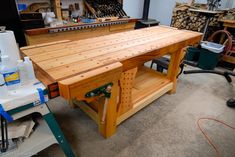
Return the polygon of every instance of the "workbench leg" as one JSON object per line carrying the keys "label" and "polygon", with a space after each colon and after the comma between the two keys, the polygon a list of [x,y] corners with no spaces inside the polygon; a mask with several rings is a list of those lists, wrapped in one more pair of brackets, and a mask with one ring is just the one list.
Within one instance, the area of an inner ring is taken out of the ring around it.
{"label": "workbench leg", "polygon": [[171,91],[168,93],[172,94],[176,92],[177,76],[179,72],[179,69],[180,63],[183,57],[184,51],[186,49],[181,49],[183,50],[179,50],[171,54],[170,63],[168,68],[167,77],[169,79],[173,82],[173,87]]}
{"label": "workbench leg", "polygon": [[100,105],[98,106],[99,124],[99,131],[103,137],[107,138],[113,135],[116,131],[117,123],[116,125],[117,118],[117,114],[118,92],[118,81],[114,81],[113,84],[111,92],[111,96],[108,103],[107,109],[105,122],[103,123],[101,122],[102,120],[103,111],[104,105]]}
{"label": "workbench leg", "polygon": [[52,132],[56,138],[59,144],[59,145],[64,152],[67,157],[75,157],[75,156],[69,144],[63,134],[56,120],[51,112],[47,113],[49,114],[43,115],[44,120],[47,122],[47,123]]}
{"label": "workbench leg", "polygon": [[78,106],[74,104],[74,101],[76,100],[68,100],[68,103],[70,107],[74,109],[78,108]]}

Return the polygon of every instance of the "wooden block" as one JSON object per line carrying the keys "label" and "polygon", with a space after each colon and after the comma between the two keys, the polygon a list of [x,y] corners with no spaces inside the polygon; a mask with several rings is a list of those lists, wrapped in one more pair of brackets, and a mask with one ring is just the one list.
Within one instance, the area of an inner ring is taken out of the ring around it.
{"label": "wooden block", "polygon": [[137,68],[136,68],[129,70],[122,73],[120,81],[120,102],[118,106],[118,115],[122,115],[124,113],[128,111],[133,108],[132,99],[132,90],[134,83],[137,70]]}

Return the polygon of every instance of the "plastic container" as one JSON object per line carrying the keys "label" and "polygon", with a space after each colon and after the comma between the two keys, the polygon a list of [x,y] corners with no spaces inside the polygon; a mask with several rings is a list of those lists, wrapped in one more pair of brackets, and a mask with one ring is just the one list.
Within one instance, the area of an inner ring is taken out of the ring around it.
{"label": "plastic container", "polygon": [[187,53],[185,59],[188,61],[198,61],[200,54],[200,50],[197,48],[193,47],[189,47],[188,49],[187,47]]}
{"label": "plastic container", "polygon": [[18,60],[17,62],[19,63],[17,65],[20,77],[20,81],[21,85],[22,85],[26,84],[29,80],[28,73],[27,74],[27,69],[23,61],[24,60]]}
{"label": "plastic container", "polygon": [[2,56],[1,57],[1,62],[0,73],[3,75],[6,85],[10,90],[18,88],[20,84],[20,79],[18,71],[17,66],[15,66],[15,64],[11,62],[9,57],[10,56],[4,55]]}
{"label": "plastic container", "polygon": [[221,53],[222,52],[224,51],[224,46],[220,44],[218,44],[211,42],[202,42],[201,45],[202,49],[200,51],[200,55],[198,63],[198,67],[205,70],[213,70],[217,65],[219,61]]}
{"label": "plastic container", "polygon": [[14,34],[12,31],[6,31],[3,29],[1,29],[0,36],[0,47],[1,55],[5,55],[9,56],[10,61],[15,67],[17,64],[17,60],[19,60],[20,59],[19,48],[16,42]]}
{"label": "plastic container", "polygon": [[201,49],[200,51],[200,55],[198,63],[198,67],[204,70],[213,70],[217,65],[219,61],[221,53],[215,53],[206,49]]}
{"label": "plastic container", "polygon": [[27,9],[27,5],[25,4],[18,4],[18,10],[21,11],[26,10]]}
{"label": "plastic container", "polygon": [[32,62],[29,57],[24,57],[24,63],[27,70],[27,74],[29,81],[35,81],[36,79],[33,66]]}
{"label": "plastic container", "polygon": [[202,42],[201,45],[201,47],[215,53],[220,53],[224,51],[224,47],[226,46],[223,45],[211,42]]}
{"label": "plastic container", "polygon": [[6,86],[4,78],[2,74],[0,74],[0,98],[5,99],[3,98],[7,98],[8,92],[7,86]]}

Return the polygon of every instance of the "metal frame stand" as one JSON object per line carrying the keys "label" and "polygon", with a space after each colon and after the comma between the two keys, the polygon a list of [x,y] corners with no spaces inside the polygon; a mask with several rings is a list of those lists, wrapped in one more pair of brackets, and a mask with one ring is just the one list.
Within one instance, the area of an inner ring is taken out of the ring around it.
{"label": "metal frame stand", "polygon": [[40,113],[55,137],[59,145],[67,157],[75,157],[75,156],[70,146],[62,132],[57,122],[49,108],[46,103],[36,106],[32,105],[34,104],[29,104],[12,110],[8,111],[8,115],[9,114],[14,118],[12,119],[16,120],[27,115],[29,115],[33,113]]}

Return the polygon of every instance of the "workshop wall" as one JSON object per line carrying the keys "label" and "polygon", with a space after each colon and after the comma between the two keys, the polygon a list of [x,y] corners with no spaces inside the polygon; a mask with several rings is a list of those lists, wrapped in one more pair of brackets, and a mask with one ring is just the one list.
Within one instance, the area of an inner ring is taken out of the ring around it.
{"label": "workshop wall", "polygon": [[124,2],[123,7],[128,16],[130,16],[134,18],[140,18],[142,17],[143,9],[144,0],[124,0],[123,2],[123,4]]}

